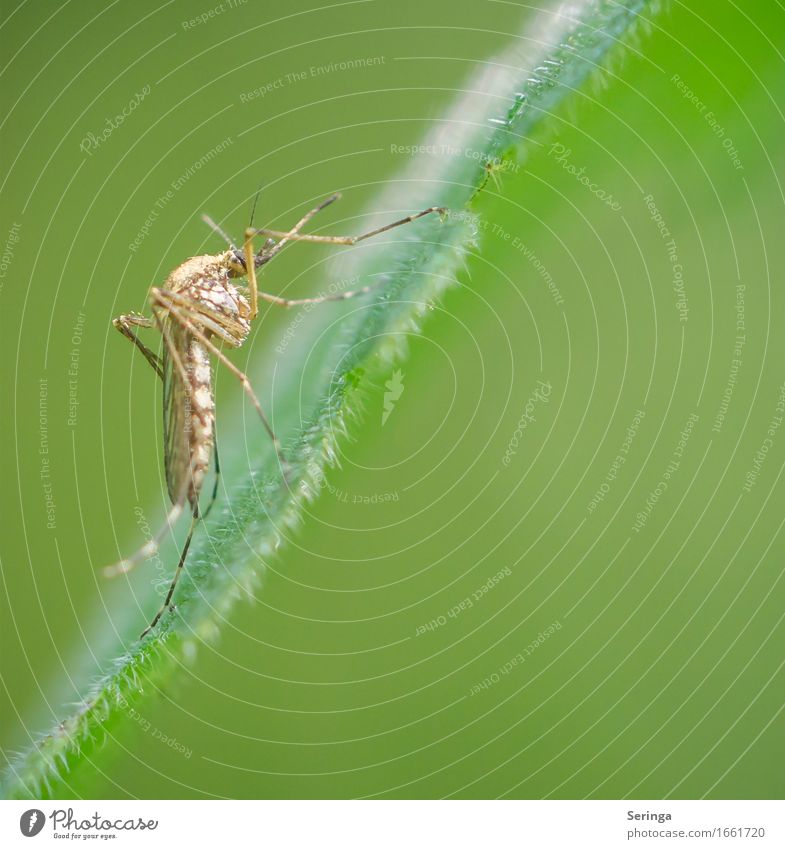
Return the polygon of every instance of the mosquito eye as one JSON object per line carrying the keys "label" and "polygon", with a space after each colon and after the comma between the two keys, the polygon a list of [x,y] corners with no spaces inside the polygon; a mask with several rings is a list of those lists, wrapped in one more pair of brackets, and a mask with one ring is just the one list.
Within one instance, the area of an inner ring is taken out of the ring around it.
{"label": "mosquito eye", "polygon": [[245,259],[243,253],[238,250],[234,252],[234,258],[236,262],[244,268],[245,268]]}

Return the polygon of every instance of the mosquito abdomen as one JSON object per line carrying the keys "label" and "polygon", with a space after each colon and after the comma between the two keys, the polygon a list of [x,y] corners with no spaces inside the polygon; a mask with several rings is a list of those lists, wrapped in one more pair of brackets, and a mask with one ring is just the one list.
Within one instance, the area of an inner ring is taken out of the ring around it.
{"label": "mosquito abdomen", "polygon": [[164,402],[165,453],[168,490],[173,501],[182,496],[184,489],[189,503],[196,510],[202,485],[210,463],[214,442],[214,401],[212,389],[212,370],[208,352],[204,345],[186,331],[173,328],[177,350],[181,352],[181,361],[188,384],[184,383],[180,369],[173,363],[170,392],[165,393]]}

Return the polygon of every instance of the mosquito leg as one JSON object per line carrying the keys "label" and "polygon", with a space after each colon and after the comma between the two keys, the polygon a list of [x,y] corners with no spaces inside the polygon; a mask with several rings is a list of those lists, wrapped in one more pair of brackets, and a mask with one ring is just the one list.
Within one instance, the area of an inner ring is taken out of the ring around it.
{"label": "mosquito leg", "polygon": [[129,572],[138,563],[156,553],[162,539],[181,515],[185,505],[186,487],[183,487],[181,495],[173,505],[159,531],[152,537],[134,554],[109,566],[104,567],[103,572],[108,577],[112,577]]}
{"label": "mosquito leg", "polygon": [[112,320],[112,324],[119,332],[133,343],[141,352],[151,366],[163,380],[163,371],[161,358],[145,345],[131,328],[134,326],[139,327],[151,328],[155,325],[152,320],[137,314],[132,313],[121,315]]}
{"label": "mosquito leg", "polygon": [[[415,220],[426,215],[434,213],[444,214],[447,210],[437,207],[432,207],[419,213],[397,221],[358,236],[350,237],[337,237],[302,234],[290,234],[291,240],[299,240],[338,244],[353,244]],[[293,299],[288,299],[261,291],[258,292],[258,297],[267,302],[287,308],[309,304],[318,304],[328,301],[346,300],[369,292],[375,287],[371,285],[359,289],[337,294],[311,298]],[[256,232],[281,235],[272,231],[260,230]]]}
{"label": "mosquito leg", "polygon": [[[265,263],[283,248],[287,241],[296,237],[303,226],[317,214],[328,206],[341,198],[341,193],[334,193],[304,215],[290,230],[283,232],[279,232],[280,241],[274,244],[266,253],[264,257]],[[249,232],[260,233],[263,231],[250,228],[246,232],[246,238]]]}
{"label": "mosquito leg", "polygon": [[[304,234],[292,231],[286,232],[262,228],[246,232],[250,233],[283,238],[294,241],[305,241],[318,243],[352,245],[364,240],[417,220],[422,217],[435,213],[444,216],[448,211],[442,207],[430,207],[420,212],[395,221],[362,234],[354,236],[331,236],[312,234]],[[279,246],[282,242],[278,242],[275,247]]]}
{"label": "mosquito leg", "polygon": [[254,391],[246,374],[233,364],[219,348],[200,330],[198,326],[182,313],[169,293],[164,290],[154,290],[153,296],[161,308],[165,309],[173,319],[202,343],[239,380],[245,392],[253,404],[263,423],[272,441],[286,479],[289,466],[281,445],[272,428]]}
{"label": "mosquito leg", "polygon": [[183,568],[197,522],[199,518],[197,511],[194,512],[188,534],[182,550],[174,576],[168,590],[164,603],[156,614],[149,626],[140,635],[141,640],[155,627],[163,615],[170,606],[173,594]]}
{"label": "mosquito leg", "polygon": [[[251,319],[255,318],[258,312],[257,297],[258,288],[256,276],[256,256],[253,250],[253,239],[256,234],[262,232],[249,227],[245,232],[244,251],[249,284],[250,295]],[[280,233],[280,240],[264,253],[261,259],[264,263],[269,262],[284,246],[290,239],[297,235],[299,231],[311,218],[341,197],[340,193],[335,193],[323,201],[303,216],[289,231]]]}
{"label": "mosquito leg", "polygon": [[218,491],[221,472],[218,452],[217,437],[217,431],[214,424],[214,434],[213,455],[215,470],[215,476],[213,488],[207,507],[201,514],[201,519],[206,519],[216,502]]}
{"label": "mosquito leg", "polygon": [[222,236],[232,250],[237,250],[232,240],[220,226],[207,214],[202,214],[202,219],[213,231]]}
{"label": "mosquito leg", "polygon": [[[187,391],[190,393],[191,389],[191,383],[181,357],[172,339],[168,329],[164,323],[159,313],[160,306],[154,302],[152,309],[155,321],[158,328],[162,335],[167,349]],[[162,311],[167,312],[166,307]],[[153,289],[153,294],[157,291]]]}
{"label": "mosquito leg", "polygon": [[282,307],[287,308],[311,304],[318,304],[330,301],[336,301],[349,299],[370,292],[378,285],[378,283],[358,289],[336,294],[308,298],[294,299],[288,299],[261,291],[258,292],[259,299]]}
{"label": "mosquito leg", "polygon": [[[103,569],[105,576],[112,577],[129,572],[135,565],[156,553],[161,541],[183,512],[187,498],[188,484],[188,478],[186,478],[163,524],[153,537],[129,557],[107,566]],[[181,373],[185,387],[190,387],[185,369],[167,328],[158,313],[157,306],[153,305],[153,313],[155,322],[162,335],[169,354],[172,358],[174,366]]]}

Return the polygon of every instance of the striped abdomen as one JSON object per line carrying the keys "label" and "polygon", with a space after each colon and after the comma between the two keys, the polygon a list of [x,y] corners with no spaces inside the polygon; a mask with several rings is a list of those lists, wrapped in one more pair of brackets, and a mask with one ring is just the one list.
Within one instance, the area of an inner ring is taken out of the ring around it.
{"label": "striped abdomen", "polygon": [[186,501],[196,510],[201,488],[210,463],[214,442],[214,400],[212,392],[212,372],[208,352],[202,343],[174,322],[168,321],[168,329],[182,365],[181,370],[164,345],[164,392],[163,396],[164,454],[168,492],[173,502]]}

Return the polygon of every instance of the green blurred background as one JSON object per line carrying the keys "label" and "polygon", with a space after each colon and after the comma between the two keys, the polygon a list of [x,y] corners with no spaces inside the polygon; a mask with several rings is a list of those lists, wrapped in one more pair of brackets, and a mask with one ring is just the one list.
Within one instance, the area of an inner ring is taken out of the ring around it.
{"label": "green blurred background", "polygon": [[[783,507],[785,346],[781,317],[784,11],[766,0],[736,5],[722,0],[697,12],[678,2],[551,121],[526,160],[489,185],[476,205],[485,222],[480,249],[400,365],[403,392],[383,426],[384,385],[369,386],[365,416],[342,446],[342,466],[267,571],[255,603],[238,605],[220,637],[108,737],[104,747],[52,791],[54,797],[638,797],[781,797],[783,793]],[[286,226],[314,199],[342,189],[332,231],[357,229],[357,216],[407,162],[391,145],[416,145],[477,67],[508,46],[529,13],[527,6],[496,2],[391,4],[370,0],[318,8],[316,4],[91,2],[2,3],[2,288],[3,388],[2,745],[7,757],[68,713],[92,679],[149,618],[152,603],[100,578],[99,568],[140,543],[135,506],[154,523],[164,512],[158,381],[109,323],[119,312],[144,309],[147,289],[187,256],[222,247],[198,218],[206,209],[238,238],[260,181],[259,220]],[[229,502],[248,454],[267,449],[237,386],[223,375],[217,387]],[[269,267],[265,286],[292,295],[324,289],[330,251],[302,245]],[[234,359],[252,374],[268,369],[292,314],[270,314]],[[551,388],[537,401],[508,466],[501,461],[539,380]],[[99,145],[85,140],[136,98],[139,106]],[[579,168],[620,207],[604,204],[563,165]],[[644,199],[648,194],[673,238],[671,253]],[[683,277],[683,298],[673,287],[676,261]],[[152,212],[149,233],[129,249]]]}

